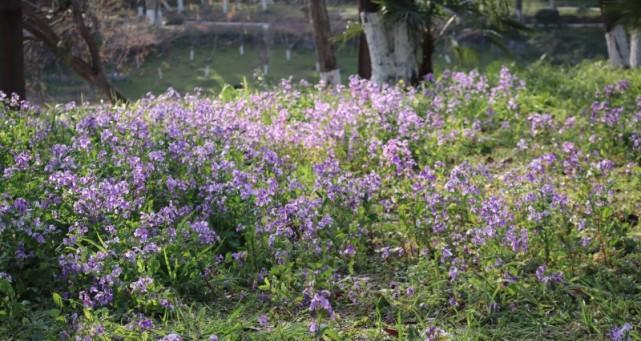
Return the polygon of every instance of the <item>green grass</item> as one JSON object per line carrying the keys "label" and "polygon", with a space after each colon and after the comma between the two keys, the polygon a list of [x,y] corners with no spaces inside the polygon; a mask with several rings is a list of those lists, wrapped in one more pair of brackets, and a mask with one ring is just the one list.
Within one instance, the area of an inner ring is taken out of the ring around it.
{"label": "green grass", "polygon": [[[215,94],[226,84],[242,84],[245,78],[251,86],[256,86],[258,81],[254,75],[258,70],[262,74],[263,66],[260,60],[259,49],[245,45],[245,53],[242,57],[237,46],[220,47],[214,50],[213,46],[196,46],[193,61],[189,57],[189,47],[185,45],[176,45],[162,54],[154,55],[146,60],[140,68],[132,68],[126,80],[116,81],[115,85],[129,98],[139,98],[150,92],[157,95],[164,92],[170,87],[182,93],[193,91],[196,87]],[[293,49],[290,62],[286,60],[284,47],[271,48],[269,73],[261,82],[268,84],[276,84],[278,80],[291,77],[295,80],[306,79],[311,82],[318,81],[318,75],[315,69],[316,57],[313,51],[302,49]],[[96,97],[95,91],[75,75],[70,82],[53,81],[48,84],[49,100],[65,101],[71,98],[83,98],[92,99]],[[357,55],[354,49],[348,47],[338,50],[337,55],[344,82],[350,74],[356,73]],[[209,75],[205,77],[205,69],[209,65]],[[162,79],[159,79],[159,68],[162,72]]]}

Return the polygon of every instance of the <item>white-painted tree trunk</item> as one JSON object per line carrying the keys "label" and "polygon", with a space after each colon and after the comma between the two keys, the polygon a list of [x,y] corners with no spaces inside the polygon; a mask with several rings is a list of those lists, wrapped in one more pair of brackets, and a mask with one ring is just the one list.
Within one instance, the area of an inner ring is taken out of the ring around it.
{"label": "white-painted tree trunk", "polygon": [[144,17],[145,15],[144,11],[144,7],[142,6],[138,6],[137,11],[138,17]]}
{"label": "white-painted tree trunk", "polygon": [[387,34],[382,15],[377,12],[361,12],[361,20],[363,24],[363,30],[367,39],[370,56],[372,72],[371,77],[371,81],[377,84],[381,84],[389,81],[393,76],[394,68],[393,61],[389,52]]}
{"label": "white-painted tree trunk", "polygon": [[401,80],[408,82],[416,79],[418,72],[418,68],[416,48],[417,48],[415,40],[410,36],[407,22],[402,21],[394,24],[391,30],[394,44],[394,55],[396,70],[396,76],[397,80]]}
{"label": "white-painted tree trunk", "polygon": [[292,53],[291,49],[287,48],[289,49],[286,49],[285,53],[286,59],[287,61],[291,61],[291,55],[292,57],[291,51]]}
{"label": "white-painted tree trunk", "polygon": [[622,25],[616,25],[610,31],[605,34],[608,53],[609,59],[613,66],[618,67],[624,67],[628,66],[629,59],[630,53],[629,47],[625,30]]}
{"label": "white-painted tree trunk", "polygon": [[227,14],[229,10],[229,0],[223,0],[223,6],[222,4],[223,13]]}
{"label": "white-painted tree trunk", "polygon": [[244,45],[241,44],[239,48],[239,53],[242,57],[243,56],[245,51],[244,49]]}
{"label": "white-painted tree trunk", "polygon": [[342,84],[340,70],[336,69],[331,71],[325,72],[320,72],[320,82],[325,84],[330,85],[336,86]]}
{"label": "white-painted tree trunk", "polygon": [[159,9],[153,10],[155,9],[147,9],[146,15],[149,22],[152,25],[159,26],[162,21],[162,11]]}
{"label": "white-painted tree trunk", "polygon": [[630,45],[630,64],[629,62],[631,68],[636,68],[641,67],[641,29],[634,29],[631,34]]}
{"label": "white-painted tree trunk", "polygon": [[178,13],[183,13],[184,11],[184,0],[177,0],[177,9]]}
{"label": "white-painted tree trunk", "polygon": [[549,8],[554,9],[556,9],[556,1],[554,0],[549,0]]}
{"label": "white-painted tree trunk", "polygon": [[375,84],[390,83],[395,83],[401,80],[407,83],[411,82],[418,75],[418,69],[416,57],[416,41],[410,36],[406,22],[399,22],[386,24],[382,15],[378,12],[361,12],[361,19],[368,44],[372,69],[371,79]]}
{"label": "white-painted tree trunk", "polygon": [[162,20],[162,12],[160,8],[160,5],[159,0],[146,0],[145,3],[146,12],[146,16],[150,24],[156,26],[160,25],[160,24]]}
{"label": "white-painted tree trunk", "polygon": [[267,0],[261,0],[261,6],[263,11],[267,11],[268,7],[268,3]]}

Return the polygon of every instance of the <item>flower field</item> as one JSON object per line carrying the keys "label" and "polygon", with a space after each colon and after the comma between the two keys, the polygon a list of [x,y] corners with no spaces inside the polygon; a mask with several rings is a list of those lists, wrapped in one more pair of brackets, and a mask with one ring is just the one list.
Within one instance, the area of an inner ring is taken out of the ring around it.
{"label": "flower field", "polygon": [[445,72],[419,88],[379,87],[355,78],[337,91],[284,81],[271,91],[223,89],[218,98],[169,92],[124,106],[86,106],[71,104],[39,108],[4,97],[0,111],[0,339],[161,340],[410,340],[641,339],[641,226],[641,75],[632,71],[611,71],[603,64],[584,64],[570,69],[538,65],[529,70],[502,69],[496,72]]}

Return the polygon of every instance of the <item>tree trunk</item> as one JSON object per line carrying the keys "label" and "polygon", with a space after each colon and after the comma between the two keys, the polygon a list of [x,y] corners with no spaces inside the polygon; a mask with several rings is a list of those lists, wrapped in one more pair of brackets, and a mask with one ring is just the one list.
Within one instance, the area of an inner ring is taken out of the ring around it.
{"label": "tree trunk", "polygon": [[123,94],[110,84],[105,75],[100,58],[99,47],[84,23],[80,0],[72,0],[72,15],[75,28],[79,33],[81,37],[86,44],[89,52],[90,61],[88,62],[73,54],[70,47],[63,44],[61,44],[62,40],[48,23],[38,13],[38,8],[28,5],[23,8],[23,20],[24,28],[40,41],[55,55],[57,59],[65,63],[75,72],[94,86],[100,91],[113,103],[120,101],[126,102],[127,100]]}
{"label": "tree trunk", "polygon": [[424,32],[422,43],[422,59],[419,72],[419,80],[425,80],[429,75],[433,75],[434,72],[433,67],[434,40],[434,38],[430,29],[429,29]]}
{"label": "tree trunk", "polygon": [[402,81],[408,84],[416,81],[418,75],[416,57],[416,42],[408,31],[407,23],[402,21],[394,23],[386,23],[380,12],[373,12],[363,11],[361,14],[361,19],[368,44],[371,61],[372,73],[371,81],[378,84],[387,83],[394,83]]}
{"label": "tree trunk", "polygon": [[21,99],[25,99],[25,87],[24,64],[22,34],[22,15],[21,0],[0,0],[0,90],[9,96],[13,93],[17,94]]}
{"label": "tree trunk", "polygon": [[418,75],[417,54],[417,46],[415,36],[410,34],[408,25],[406,21],[400,21],[392,25],[391,29],[392,35],[392,40],[394,44],[393,50],[394,54],[394,61],[396,68],[396,72],[395,76],[397,80],[402,80],[409,84],[409,83],[413,84],[417,82]]}
{"label": "tree trunk", "polygon": [[601,17],[605,30],[606,45],[609,59],[612,65],[616,67],[627,67],[631,57],[629,47],[625,30],[622,25],[616,23],[619,16],[616,12],[608,11],[604,0],[600,0],[599,4],[601,12]]}
{"label": "tree trunk", "polygon": [[[371,62],[369,54],[369,50],[365,34],[361,32],[359,39],[358,62],[358,74],[361,78],[366,79],[371,79]],[[366,0],[359,0],[359,13],[364,12],[366,4],[365,5]],[[379,9],[375,7],[373,11],[377,11]]]}
{"label": "tree trunk", "polygon": [[605,33],[607,47],[609,59],[613,66],[618,67],[625,67],[629,66],[630,54],[629,47],[625,30],[622,25],[616,25],[610,30]]}
{"label": "tree trunk", "polygon": [[184,11],[184,0],[177,0],[177,12],[182,14]]}
{"label": "tree trunk", "polygon": [[330,39],[331,34],[330,21],[326,6],[326,0],[310,0],[310,17],[314,36],[314,40],[316,48],[317,59],[320,67],[320,76],[321,82],[328,84],[336,85],[341,84],[340,73],[337,67],[337,62],[334,47]]}
{"label": "tree trunk", "polygon": [[630,54],[630,64],[629,62],[631,68],[636,68],[641,67],[641,29],[636,28],[632,31],[631,35]]}
{"label": "tree trunk", "polygon": [[159,26],[161,22],[161,17],[160,0],[145,0],[146,15],[151,25],[155,26]]}
{"label": "tree trunk", "polygon": [[554,0],[549,0],[549,8],[552,9],[556,9],[556,1]]}
{"label": "tree trunk", "polygon": [[523,19],[523,12],[522,14],[523,6],[523,0],[516,0],[515,10],[515,14],[517,18],[521,23]]}

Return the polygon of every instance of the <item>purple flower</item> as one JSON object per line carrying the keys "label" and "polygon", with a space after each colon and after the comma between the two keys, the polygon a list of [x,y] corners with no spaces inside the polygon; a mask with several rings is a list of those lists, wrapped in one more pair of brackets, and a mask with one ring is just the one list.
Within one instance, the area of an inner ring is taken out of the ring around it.
{"label": "purple flower", "polygon": [[545,274],[546,268],[544,265],[540,265],[537,269],[535,273],[536,277],[540,282],[544,283],[548,282],[547,281]]}
{"label": "purple flower", "polygon": [[138,323],[138,326],[139,328],[144,330],[151,329],[154,327],[154,324],[152,320],[146,318],[142,318]]}
{"label": "purple flower", "polygon": [[350,257],[352,257],[356,254],[356,250],[354,246],[352,244],[348,244],[346,248],[342,251],[343,255]]}
{"label": "purple flower", "polygon": [[542,265],[537,268],[535,274],[538,281],[544,284],[557,282],[555,283],[558,283],[564,281],[564,276],[562,272],[558,272],[550,274],[551,275],[546,275],[546,265]]}
{"label": "purple flower", "polygon": [[626,323],[620,327],[615,327],[610,331],[609,335],[612,341],[627,341],[631,339],[629,333],[632,329],[632,325],[630,323]]}
{"label": "purple flower", "polygon": [[265,326],[269,323],[269,319],[267,315],[264,314],[258,317],[258,322],[261,326]]}
{"label": "purple flower", "polygon": [[415,293],[415,289],[412,287],[408,287],[406,290],[406,295],[409,296],[413,296]]}
{"label": "purple flower", "polygon": [[23,170],[27,169],[31,160],[31,155],[26,152],[22,152],[17,155],[14,158],[15,163],[15,167],[20,170]]}
{"label": "purple flower", "polygon": [[450,278],[450,282],[451,280],[452,282],[456,280],[458,276],[459,271],[457,267],[455,266],[451,266],[449,270],[448,274]]}
{"label": "purple flower", "polygon": [[11,275],[5,272],[0,272],[0,279],[4,280],[10,283],[11,283],[13,279],[12,279]]}
{"label": "purple flower", "polygon": [[133,293],[145,293],[147,292],[150,285],[154,282],[153,278],[149,277],[145,276],[147,277],[142,277],[136,281],[130,284],[130,287]]}
{"label": "purple flower", "polygon": [[326,311],[329,316],[333,316],[333,310],[328,298],[331,294],[327,291],[324,290],[319,293],[315,294],[312,299],[309,306],[309,310],[312,312],[317,312],[322,310]]}
{"label": "purple flower", "polygon": [[181,336],[177,334],[173,333],[166,335],[160,340],[163,341],[181,341],[183,340]]}
{"label": "purple flower", "polygon": [[438,341],[444,332],[442,329],[434,326],[430,326],[432,327],[427,328],[424,333],[425,335],[425,341]]}
{"label": "purple flower", "polygon": [[198,235],[199,239],[202,244],[208,245],[212,244],[218,240],[218,236],[214,231],[209,228],[209,224],[204,221],[199,221],[191,224],[191,229]]}
{"label": "purple flower", "polygon": [[245,251],[240,251],[238,252],[232,253],[232,257],[237,263],[242,264],[245,260],[247,256],[247,252]]}
{"label": "purple flower", "polygon": [[308,329],[309,333],[313,334],[317,334],[319,330],[319,326],[317,322],[314,320],[312,321],[311,321],[308,327]]}
{"label": "purple flower", "polygon": [[510,247],[514,253],[526,252],[528,248],[529,235],[527,229],[521,229],[518,232],[515,228],[511,227],[505,233],[505,243],[510,246]]}
{"label": "purple flower", "polygon": [[383,147],[383,154],[385,162],[388,166],[394,166],[398,175],[411,171],[416,164],[409,149],[408,142],[407,140],[390,139]]}
{"label": "purple flower", "polygon": [[27,213],[26,212],[28,208],[28,202],[23,198],[16,198],[14,201],[14,208],[21,214]]}

